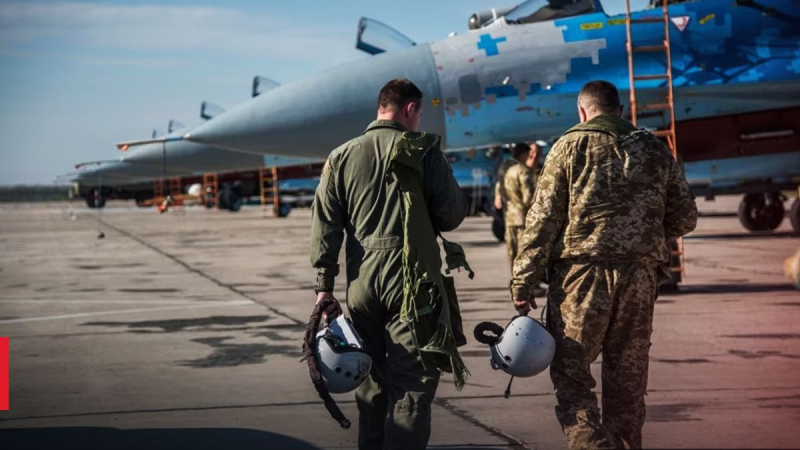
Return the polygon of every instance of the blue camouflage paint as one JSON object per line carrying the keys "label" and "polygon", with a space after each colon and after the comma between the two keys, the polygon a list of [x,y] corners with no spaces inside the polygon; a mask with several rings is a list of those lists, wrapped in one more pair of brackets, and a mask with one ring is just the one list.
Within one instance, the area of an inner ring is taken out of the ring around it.
{"label": "blue camouflage paint", "polygon": [[[792,0],[764,0],[758,3],[784,12],[769,16],[751,8],[713,1],[700,1],[671,5],[669,9],[672,17],[689,16],[688,24],[683,33],[670,23],[674,85],[676,92],[676,118],[680,120],[789,106],[800,104],[800,98],[790,99],[799,89],[796,84],[782,96],[748,99],[748,103],[731,104],[721,91],[711,102],[701,96],[681,95],[695,87],[728,86],[731,90],[727,95],[760,88],[752,84],[797,82],[800,78],[800,10]],[[569,68],[564,81],[544,86],[532,82],[529,89],[501,83],[502,77],[482,86],[484,98],[479,105],[465,105],[446,118],[446,141],[450,149],[467,148],[517,140],[554,139],[576,121],[575,97],[584,83],[593,79],[605,79],[620,87],[623,101],[627,102],[628,72],[624,15],[608,16],[602,11],[548,22],[523,25],[506,25],[479,31],[476,58],[515,58],[511,49],[515,40],[526,39],[533,40],[551,31],[553,26],[560,29],[564,44],[602,40],[606,44],[598,50],[598,58],[585,56],[569,58]],[[635,73],[644,75],[666,73],[664,52],[635,53]],[[658,45],[663,38],[664,24],[634,24],[634,45]],[[636,82],[640,103],[666,82],[662,80]],[[506,38],[502,54],[489,45],[500,32]],[[635,12],[633,18],[660,17],[660,9]],[[661,126],[658,118],[658,123],[644,121],[645,125]]]}
{"label": "blue camouflage paint", "polygon": [[482,34],[476,47],[480,50],[484,50],[487,56],[494,56],[499,54],[498,43],[506,42],[507,38],[505,37],[492,38],[490,34]]}

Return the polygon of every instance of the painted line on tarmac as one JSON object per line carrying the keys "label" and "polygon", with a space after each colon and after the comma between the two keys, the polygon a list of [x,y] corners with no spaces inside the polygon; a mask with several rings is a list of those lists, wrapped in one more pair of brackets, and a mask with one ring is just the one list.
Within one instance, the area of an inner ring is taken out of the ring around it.
{"label": "painted line on tarmac", "polygon": [[526,446],[524,442],[513,436],[504,432],[497,428],[484,424],[474,416],[466,411],[459,408],[454,405],[449,401],[441,398],[435,398],[433,403],[465,421],[484,430],[493,436],[503,440],[508,444],[509,448],[521,450],[528,450],[531,448]]}
{"label": "painted line on tarmac", "polygon": [[261,305],[273,313],[289,320],[296,324],[306,326],[305,322],[292,317],[286,313],[273,307],[260,302],[246,293],[238,289],[234,286],[218,279],[197,268],[193,267],[181,259],[154,245],[142,238],[102,219],[98,218],[101,223],[121,234],[168,258],[174,262],[182,266],[189,271],[198,275],[212,282],[217,285],[230,291],[242,297],[255,304]]}
{"label": "painted line on tarmac", "polygon": [[146,300],[76,300],[54,299],[10,299],[6,300],[0,300],[0,304],[26,304],[49,303],[59,303],[60,305],[77,304],[145,304],[168,305],[178,305],[209,304],[210,302],[206,302],[188,301],[184,300],[180,301]]}
{"label": "painted line on tarmac", "polygon": [[50,316],[45,316],[4,320],[0,320],[0,324],[28,323],[30,322],[60,320],[87,317],[148,312],[154,312],[176,310],[194,309],[239,306],[252,305],[251,301],[233,301],[220,303],[199,305],[187,305],[166,307],[154,308],[142,308],[121,310],[80,313]]}

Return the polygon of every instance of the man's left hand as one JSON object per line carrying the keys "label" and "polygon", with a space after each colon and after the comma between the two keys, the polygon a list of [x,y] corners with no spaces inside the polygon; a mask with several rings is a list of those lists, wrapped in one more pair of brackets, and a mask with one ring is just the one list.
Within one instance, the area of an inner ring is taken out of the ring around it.
{"label": "man's left hand", "polygon": [[513,302],[515,307],[520,313],[520,315],[527,315],[531,309],[537,309],[537,305],[534,299],[532,298],[529,300],[514,299]]}

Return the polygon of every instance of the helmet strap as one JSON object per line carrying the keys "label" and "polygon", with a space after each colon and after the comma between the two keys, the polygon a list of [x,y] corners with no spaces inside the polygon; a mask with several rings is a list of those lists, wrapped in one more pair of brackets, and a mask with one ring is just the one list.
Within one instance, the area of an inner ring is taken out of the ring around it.
{"label": "helmet strap", "polygon": [[504,393],[504,398],[508,399],[510,397],[511,393],[511,386],[514,379],[514,376],[512,375],[508,384],[507,388]]}
{"label": "helmet strap", "polygon": [[333,418],[338,422],[343,429],[347,429],[351,426],[351,422],[345,417],[334,400],[331,396],[323,380],[319,367],[319,362],[316,356],[316,339],[322,315],[325,310],[333,304],[333,300],[325,299],[315,305],[306,328],[306,332],[304,337],[303,348],[304,359],[308,366],[311,379],[314,386],[319,396],[323,401],[325,407]]}

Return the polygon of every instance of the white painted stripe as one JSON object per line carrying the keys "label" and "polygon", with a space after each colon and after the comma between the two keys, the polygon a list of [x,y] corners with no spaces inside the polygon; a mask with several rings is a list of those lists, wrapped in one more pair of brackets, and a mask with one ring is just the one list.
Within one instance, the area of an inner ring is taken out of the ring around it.
{"label": "white painted stripe", "polygon": [[253,301],[235,301],[211,304],[178,306],[157,308],[145,308],[109,311],[70,314],[53,316],[48,316],[14,319],[4,320],[0,320],[0,324],[26,323],[29,322],[57,320],[108,315],[125,314],[151,312],[192,309],[223,307],[231,307],[249,305],[257,305]]}
{"label": "white painted stripe", "polygon": [[[177,301],[163,300],[87,300],[47,299],[8,299],[6,300],[0,300],[0,304],[25,304],[48,303],[59,303],[60,305],[79,304],[144,304],[167,305],[190,305],[195,304],[202,305],[211,303],[211,301],[200,301],[196,300],[192,301],[182,300]],[[219,303],[219,301],[215,301],[214,303]]]}

